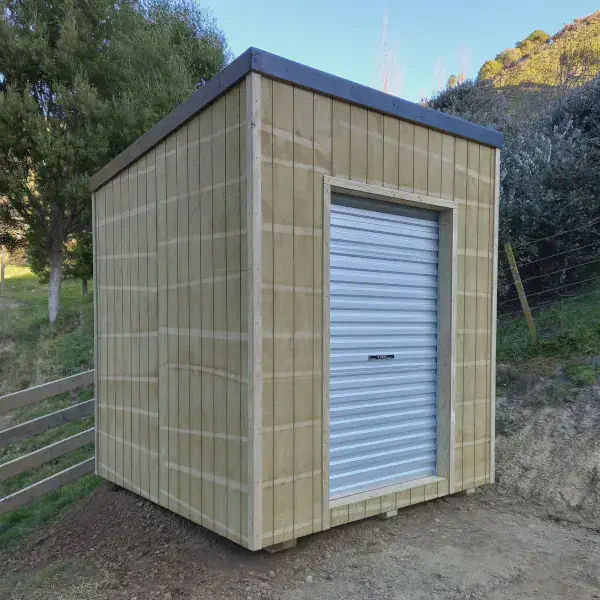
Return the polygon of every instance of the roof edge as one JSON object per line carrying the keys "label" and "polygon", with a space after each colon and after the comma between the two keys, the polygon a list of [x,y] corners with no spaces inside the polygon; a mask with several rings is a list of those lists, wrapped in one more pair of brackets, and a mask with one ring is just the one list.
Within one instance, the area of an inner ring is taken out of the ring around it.
{"label": "roof edge", "polygon": [[89,189],[92,193],[115,176],[239,81],[251,71],[357,105],[459,137],[496,148],[502,148],[504,144],[504,133],[420,105],[267,52],[251,47],[210,80],[187,100],[181,104],[110,162],[90,178]]}
{"label": "roof edge", "polygon": [[499,148],[504,147],[504,134],[499,131],[423,106],[361,84],[356,83],[302,64],[255,48],[250,48],[252,55],[252,70],[267,76],[305,88],[325,95],[399,118],[489,146]]}

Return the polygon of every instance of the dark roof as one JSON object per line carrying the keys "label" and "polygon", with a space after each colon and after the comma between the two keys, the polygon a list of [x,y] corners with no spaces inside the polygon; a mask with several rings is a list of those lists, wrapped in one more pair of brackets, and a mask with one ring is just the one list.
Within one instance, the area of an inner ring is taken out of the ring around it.
{"label": "dark roof", "polygon": [[344,79],[255,48],[251,47],[211,79],[201,88],[94,175],[90,179],[90,191],[96,190],[192,117],[252,71],[320,93],[324,95],[368,108],[453,135],[493,147],[502,148],[504,143],[503,133],[402,99],[380,91]]}

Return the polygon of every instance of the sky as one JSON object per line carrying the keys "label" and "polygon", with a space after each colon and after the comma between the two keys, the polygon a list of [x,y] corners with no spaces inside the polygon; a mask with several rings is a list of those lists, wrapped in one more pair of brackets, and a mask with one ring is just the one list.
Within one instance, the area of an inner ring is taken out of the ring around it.
{"label": "sky", "polygon": [[201,0],[201,4],[210,9],[219,26],[227,35],[233,55],[238,56],[250,46],[256,47],[368,86],[382,89],[383,52],[381,43],[383,24],[387,18],[387,46],[393,58],[388,61],[386,71],[390,75],[388,89],[391,93],[416,102],[444,86],[450,75],[465,72],[468,77],[475,77],[482,64],[537,29],[553,34],[567,23],[600,9],[598,0],[504,0],[492,2],[469,0],[390,1],[386,0],[347,0],[335,2],[324,0],[304,0],[297,2],[282,0]]}

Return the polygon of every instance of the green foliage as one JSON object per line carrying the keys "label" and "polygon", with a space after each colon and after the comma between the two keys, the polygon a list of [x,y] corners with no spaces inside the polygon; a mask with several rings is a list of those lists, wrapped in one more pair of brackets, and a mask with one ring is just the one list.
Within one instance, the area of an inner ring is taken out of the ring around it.
{"label": "green foliage", "polygon": [[600,367],[592,364],[570,364],[565,367],[564,372],[567,378],[580,387],[586,387],[594,385],[600,376]]}
{"label": "green foliage", "polygon": [[550,398],[558,403],[562,403],[566,401],[572,397],[572,392],[571,388],[567,383],[563,381],[558,378],[553,378],[550,384],[549,391],[548,389]]}
{"label": "green foliage", "polygon": [[[229,58],[226,41],[222,33],[193,0],[151,0],[147,2],[99,0],[60,0],[50,3],[40,0],[5,0],[0,22],[0,189],[0,220],[7,243],[20,240],[26,243],[32,268],[43,276],[49,268],[60,272],[62,254],[66,245],[80,242],[85,247],[91,231],[91,202],[87,187],[89,176],[119,153],[225,65]],[[87,252],[80,252],[73,260],[73,269],[91,271]],[[52,285],[58,285],[59,278],[51,277]]]}
{"label": "green foliage", "polygon": [[517,43],[516,46],[520,51],[523,57],[528,56],[535,50],[538,48],[538,44],[528,39],[526,39]]}
{"label": "green foliage", "polygon": [[585,296],[564,301],[552,306],[548,309],[539,311],[534,317],[538,332],[537,341],[533,343],[524,318],[520,317],[508,322],[499,321],[497,339],[497,357],[500,362],[518,363],[536,357],[545,357],[570,358],[578,356],[600,356],[600,287]]}
{"label": "green foliage", "polygon": [[[590,80],[600,71],[600,11],[566,26],[552,37],[542,30],[537,29],[523,40],[517,43],[515,48],[508,49],[497,55],[495,61],[486,61],[479,74],[479,80],[493,81],[498,87],[523,85],[548,86],[555,88],[573,88]],[[559,89],[557,95],[563,94]]]}
{"label": "green foliage", "polygon": [[528,41],[537,44],[543,44],[547,43],[550,39],[550,35],[543,31],[544,30],[537,29],[528,36],[525,41]]}
{"label": "green foliage", "polygon": [[502,72],[503,67],[501,63],[497,60],[487,60],[481,68],[478,74],[478,80],[485,81],[492,80]]}
{"label": "green foliage", "polygon": [[495,60],[505,67],[511,66],[518,61],[521,57],[521,51],[517,48],[509,48],[497,55]]}
{"label": "green foliage", "polygon": [[86,280],[91,280],[93,277],[93,243],[91,233],[87,232],[79,236],[77,240],[67,246],[63,270],[64,277],[71,279]]}

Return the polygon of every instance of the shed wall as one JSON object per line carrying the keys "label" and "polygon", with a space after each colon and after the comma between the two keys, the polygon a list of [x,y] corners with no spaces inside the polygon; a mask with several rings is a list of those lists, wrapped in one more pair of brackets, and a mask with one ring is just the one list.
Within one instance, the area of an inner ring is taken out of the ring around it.
{"label": "shed wall", "polygon": [[[492,377],[493,361],[493,283],[496,171],[496,150],[480,145],[261,76],[262,327],[262,366],[263,394],[262,417],[262,537],[264,546],[323,530],[323,359],[323,308],[323,192],[325,175],[453,200],[459,204],[458,275],[456,362],[456,431],[455,490],[459,491],[488,483],[493,479]],[[332,509],[328,515],[333,526],[449,494],[446,481]]]}
{"label": "shed wall", "polygon": [[244,546],[248,543],[248,334],[246,162],[246,85],[242,81],[95,192],[98,404],[98,474]]}

